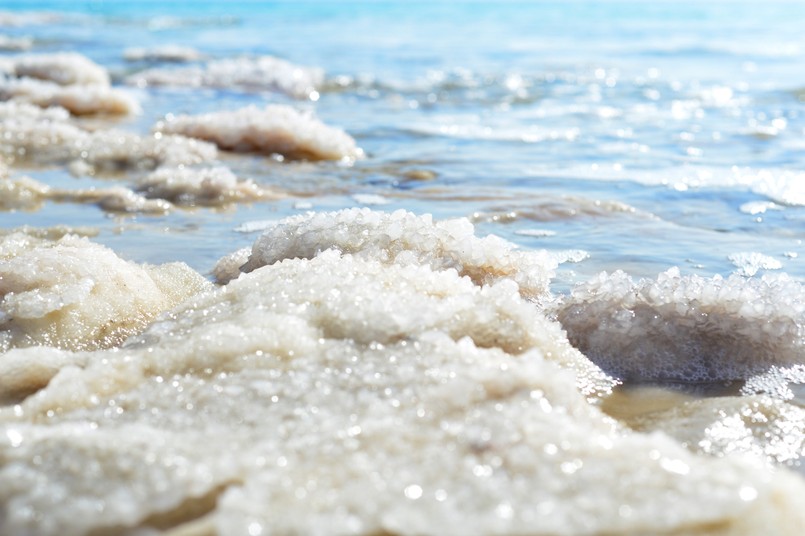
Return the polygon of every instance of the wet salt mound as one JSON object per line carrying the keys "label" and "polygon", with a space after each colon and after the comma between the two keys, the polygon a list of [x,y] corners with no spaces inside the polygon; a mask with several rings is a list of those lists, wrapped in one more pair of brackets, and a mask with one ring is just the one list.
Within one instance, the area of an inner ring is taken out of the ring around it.
{"label": "wet salt mound", "polygon": [[171,69],[157,68],[146,70],[135,74],[128,78],[127,83],[141,87],[150,86],[206,87],[232,89],[240,89],[248,91],[274,91],[283,93],[296,98],[318,100],[318,87],[323,84],[324,74],[321,69],[299,66],[271,56],[263,56],[255,58],[246,58],[224,59],[212,61],[202,66],[191,66]]}
{"label": "wet salt mound", "polygon": [[434,272],[426,265],[391,265],[329,251],[311,260],[288,260],[247,273],[224,288],[194,298],[119,350],[79,354],[41,349],[14,350],[14,370],[23,370],[26,359],[62,368],[44,389],[0,413],[0,532],[71,535],[124,532],[128,529],[190,529],[206,534],[591,534],[596,533],[797,534],[805,522],[800,503],[805,484],[785,472],[773,473],[731,458],[719,459],[694,455],[663,434],[637,434],[616,425],[574,390],[574,377],[551,363],[557,344],[569,351],[557,326],[547,321],[507,281],[482,289],[451,271]]}
{"label": "wet salt mound", "polygon": [[179,205],[223,206],[231,203],[277,199],[282,195],[263,187],[250,180],[240,180],[227,168],[219,166],[199,169],[183,167],[163,167],[153,172],[138,183],[137,189],[150,199],[163,199]]}
{"label": "wet salt mound", "polygon": [[419,216],[402,210],[386,213],[363,208],[356,208],[336,212],[314,213],[287,218],[257,239],[248,262],[242,269],[247,272],[286,258],[312,258],[322,251],[330,248],[387,263],[406,264],[425,264],[436,270],[455,269],[460,275],[470,277],[476,285],[492,284],[503,279],[510,279],[518,284],[522,295],[531,298],[546,297],[549,293],[548,286],[558,263],[548,252],[517,251],[511,243],[493,235],[482,238],[475,237],[473,225],[465,218],[434,222],[430,215]]}
{"label": "wet salt mound", "polygon": [[101,113],[122,115],[139,112],[139,104],[130,94],[110,86],[110,78],[106,70],[80,54],[74,53],[22,55],[6,59],[0,67],[0,71],[6,75],[0,77],[0,100],[14,100],[32,103],[42,107],[60,106],[76,115],[81,115]]}
{"label": "wet salt mound", "polygon": [[152,170],[160,166],[192,165],[213,160],[218,156],[215,145],[181,136],[169,136],[158,134],[142,137],[135,134],[116,130],[87,131],[69,122],[69,114],[61,108],[41,109],[26,103],[10,102],[0,102],[0,128],[4,134],[0,139],[0,153],[10,160],[25,160],[38,165],[69,164],[75,174],[86,174],[119,172],[131,170]]}
{"label": "wet salt mound", "polygon": [[163,45],[149,48],[127,48],[124,52],[124,59],[133,62],[139,61],[160,62],[186,62],[197,61],[203,58],[202,54],[194,48],[176,45]]}
{"label": "wet salt mound", "polygon": [[67,236],[56,241],[38,239],[28,235],[17,233],[0,237],[0,351],[35,345],[45,345],[74,350],[106,348],[118,345],[127,337],[142,330],[155,316],[207,286],[202,277],[182,263],[157,266],[141,266],[121,259],[108,249],[82,238]]}
{"label": "wet salt mound", "polygon": [[676,267],[658,276],[657,280],[642,280],[636,283],[624,273],[602,274],[585,284],[577,286],[558,311],[558,317],[573,344],[606,371],[625,380],[700,382],[744,379],[778,365],[802,363],[805,346],[805,287],[785,276],[746,279],[737,275],[707,279],[696,276],[681,276]]}
{"label": "wet salt mound", "polygon": [[27,210],[35,210],[39,208],[44,200],[50,195],[50,188],[46,185],[32,179],[25,177],[12,179],[4,178],[2,169],[0,169],[0,211]]}
{"label": "wet salt mound", "polygon": [[316,119],[283,105],[271,105],[264,108],[250,106],[234,111],[216,112],[192,116],[182,115],[157,123],[155,130],[170,134],[179,134],[212,142],[223,149],[244,152],[255,152],[267,154],[276,154],[295,159],[328,160],[353,159],[362,157],[363,153],[352,137],[340,129],[328,126]]}

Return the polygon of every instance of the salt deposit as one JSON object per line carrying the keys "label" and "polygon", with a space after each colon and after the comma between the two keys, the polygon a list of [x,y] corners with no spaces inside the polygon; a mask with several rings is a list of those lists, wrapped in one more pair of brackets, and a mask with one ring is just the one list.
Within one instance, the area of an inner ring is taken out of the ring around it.
{"label": "salt deposit", "polygon": [[0,79],[0,100],[12,100],[27,102],[43,107],[59,106],[75,115],[83,115],[101,113],[117,115],[124,115],[136,113],[140,110],[138,102],[127,92],[104,85],[76,86],[64,86],[51,82],[27,78],[19,79]]}
{"label": "salt deposit", "polygon": [[707,279],[696,276],[683,276],[676,268],[659,275],[657,280],[634,281],[622,272],[603,273],[587,283],[578,285],[558,310],[558,317],[573,344],[606,371],[626,380],[665,380],[695,382],[743,379],[766,370],[773,365],[790,365],[800,361],[805,344],[805,287],[785,276],[746,279],[737,275]]}
{"label": "salt deposit", "polygon": [[777,270],[782,268],[782,263],[776,259],[758,252],[740,252],[728,256],[728,260],[734,264],[738,269],[735,273],[748,277],[756,275],[761,270]]}
{"label": "salt deposit", "polygon": [[124,50],[124,58],[128,61],[174,62],[186,62],[197,61],[203,58],[202,54],[195,48],[176,45],[162,45],[157,47],[147,48],[128,48]]}
{"label": "salt deposit", "polygon": [[54,12],[36,11],[0,11],[0,26],[22,26],[42,24],[47,24],[57,22],[63,19],[63,15]]}
{"label": "salt deposit", "polygon": [[21,51],[30,49],[33,45],[33,41],[31,38],[23,37],[12,37],[4,35],[0,35],[0,50],[9,51]]}
{"label": "salt deposit", "polygon": [[[507,281],[482,289],[450,270],[436,272],[427,266],[390,264],[328,251],[311,260],[287,260],[244,275],[223,288],[197,296],[118,350],[79,354],[43,349],[15,350],[4,370],[23,371],[2,384],[7,391],[59,369],[46,386],[17,405],[0,410],[0,532],[71,535],[190,527],[207,534],[345,533],[360,534],[590,534],[595,533],[798,534],[805,521],[799,502],[805,484],[784,472],[773,473],[736,459],[695,456],[664,435],[632,433],[599,412],[575,390],[573,376],[551,363],[562,353],[573,353],[558,329],[518,295],[516,286]],[[42,364],[28,373],[27,360]]]}
{"label": "salt deposit", "polygon": [[0,210],[33,210],[38,209],[42,202],[50,194],[50,189],[45,185],[26,177],[7,179],[2,177],[2,170],[0,170]]}
{"label": "salt deposit", "polygon": [[163,167],[153,172],[139,182],[136,188],[148,198],[164,199],[176,204],[185,205],[222,206],[230,203],[279,199],[281,195],[252,181],[238,179],[228,168],[219,166],[209,168]]}
{"label": "salt deposit", "polygon": [[111,83],[107,70],[84,56],[76,53],[68,52],[47,54],[28,54],[13,58],[13,75],[19,78],[31,78],[55,82],[60,85],[96,85],[107,86]]}
{"label": "salt deposit", "polygon": [[110,250],[82,238],[67,236],[56,241],[43,240],[22,234],[12,234],[0,238],[0,350],[37,345],[45,345],[74,350],[112,347],[119,344],[127,337],[142,330],[156,315],[204,288],[206,284],[200,276],[182,263],[158,266],[141,266],[122,260]]}
{"label": "salt deposit", "polygon": [[475,237],[473,226],[466,218],[434,222],[430,215],[418,216],[402,210],[387,213],[358,208],[329,213],[313,213],[288,218],[279,225],[269,229],[255,242],[249,262],[242,269],[247,271],[288,258],[312,258],[322,251],[331,248],[387,263],[406,264],[427,264],[435,270],[455,269],[460,275],[469,277],[478,285],[490,284],[506,278],[516,282],[524,296],[536,299],[547,296],[549,283],[557,266],[556,258],[544,251],[517,251],[511,243],[492,235],[482,238]]}
{"label": "salt deposit", "polygon": [[213,160],[218,156],[215,145],[181,136],[167,136],[159,133],[144,137],[128,132],[113,130],[87,131],[68,121],[69,114],[61,108],[39,109],[26,103],[0,102],[0,125],[4,134],[0,139],[0,153],[10,159],[28,161],[37,164],[73,164],[73,169],[85,174],[116,172],[128,170],[150,170],[163,165],[191,165]]}
{"label": "salt deposit", "polygon": [[318,100],[318,88],[323,84],[324,74],[321,69],[299,66],[271,56],[261,56],[254,58],[244,58],[224,59],[212,61],[202,66],[191,66],[171,69],[155,68],[136,73],[128,78],[128,84],[140,86],[167,86],[229,88],[253,91],[276,91],[298,98]]}
{"label": "salt deposit", "polygon": [[283,105],[271,105],[264,108],[251,106],[232,111],[216,112],[192,116],[186,115],[172,117],[156,124],[155,130],[166,133],[179,134],[213,142],[223,149],[244,152],[256,152],[268,154],[278,154],[292,158],[319,160],[359,159],[364,153],[356,146],[355,140],[342,130],[328,126],[316,119]]}

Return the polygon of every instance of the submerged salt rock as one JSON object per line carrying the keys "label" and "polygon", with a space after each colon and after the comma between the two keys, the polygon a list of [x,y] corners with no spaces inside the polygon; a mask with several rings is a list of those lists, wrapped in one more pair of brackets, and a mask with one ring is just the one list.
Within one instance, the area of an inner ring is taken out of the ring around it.
{"label": "submerged salt rock", "polygon": [[59,106],[75,115],[82,115],[102,113],[117,115],[125,115],[140,112],[139,104],[132,96],[124,91],[104,85],[93,85],[87,86],[77,85],[63,86],[52,82],[33,79],[0,79],[0,100],[12,100],[27,102],[43,107]]}
{"label": "submerged salt rock", "polygon": [[363,155],[353,139],[342,130],[328,126],[316,119],[283,105],[271,105],[264,108],[250,106],[234,111],[216,112],[192,116],[182,115],[158,123],[154,129],[161,132],[184,135],[213,142],[222,149],[245,152],[256,152],[268,154],[278,154],[291,158],[322,160],[355,159]]}
{"label": "submerged salt rock", "polygon": [[89,173],[105,173],[132,170],[151,170],[163,165],[172,166],[197,164],[213,160],[217,157],[216,147],[209,143],[181,136],[169,136],[158,134],[143,137],[132,133],[115,130],[87,131],[69,122],[69,114],[62,108],[40,109],[27,103],[12,102],[0,102],[0,128],[4,134],[0,139],[0,154],[11,160],[27,160],[36,164],[66,164],[81,162],[82,171]]}
{"label": "submerged salt rock", "polygon": [[[288,260],[245,274],[222,289],[197,296],[118,350],[51,358],[49,363],[68,362],[42,390],[0,414],[0,533],[79,534],[172,528],[209,510],[200,527],[210,534],[523,534],[688,533],[752,534],[761,531],[796,535],[805,521],[799,498],[805,489],[802,481],[730,458],[716,459],[692,454],[663,434],[637,434],[621,427],[590,404],[574,388],[574,377],[553,364],[555,345],[566,347],[559,330],[519,296],[511,281],[482,289],[450,270],[434,272],[426,265],[391,265],[329,251],[311,260]],[[26,356],[17,353],[17,370]]]}
{"label": "submerged salt rock", "polygon": [[46,345],[75,350],[113,347],[120,344],[127,337],[142,330],[155,316],[205,287],[204,279],[184,264],[178,263],[163,267],[140,266],[120,259],[111,250],[82,238],[67,236],[57,241],[47,241],[24,235],[9,235],[0,239],[0,342],[0,352],[16,347]]}
{"label": "submerged salt rock", "polygon": [[227,168],[220,166],[207,168],[169,167],[161,167],[138,182],[137,190],[143,193],[146,197],[164,199],[176,204],[185,205],[221,206],[231,203],[277,199],[282,196],[271,190],[263,187],[250,180],[240,180]]}
{"label": "submerged salt rock", "polygon": [[102,67],[83,55],[72,52],[61,52],[57,53],[29,54],[12,58],[14,66],[14,75],[19,78],[30,78],[51,81],[61,85],[94,85],[107,86],[111,83],[108,72]]}
{"label": "submerged salt rock", "polygon": [[557,260],[544,251],[517,251],[511,243],[493,235],[482,238],[475,237],[473,226],[466,218],[433,222],[430,215],[418,216],[402,210],[386,213],[363,208],[327,213],[312,213],[288,218],[267,231],[255,242],[249,262],[242,269],[247,271],[288,258],[312,258],[321,251],[331,248],[388,263],[409,264],[427,264],[436,270],[455,269],[461,275],[470,277],[477,285],[489,284],[504,279],[511,279],[520,286],[520,291],[525,297],[538,298],[548,296],[548,286],[557,266]]}
{"label": "submerged salt rock", "polygon": [[745,396],[741,397],[722,397],[693,400],[668,410],[652,413],[632,422],[633,428],[642,431],[661,431],[686,444],[691,450],[717,456],[736,455],[750,455],[755,458],[767,461],[771,465],[784,465],[797,466],[805,454],[805,409],[797,405],[764,396]]}
{"label": "submerged salt rock", "polygon": [[656,280],[642,280],[636,283],[624,273],[602,274],[585,284],[578,285],[558,310],[558,317],[573,344],[606,371],[626,380],[646,381],[669,380],[687,382],[698,382],[745,379],[776,365],[789,365],[802,362],[805,346],[805,287],[785,276],[748,279],[735,275],[725,279],[719,276],[709,279],[693,276],[682,276],[676,268],[660,275]]}
{"label": "submerged salt rock", "polygon": [[128,61],[143,61],[166,62],[188,62],[200,60],[204,57],[199,51],[191,47],[175,45],[163,45],[150,48],[145,48],[135,47],[124,50],[124,58]]}
{"label": "submerged salt rock", "polygon": [[244,58],[224,59],[212,61],[202,66],[192,66],[172,69],[156,68],[143,71],[130,76],[127,83],[140,86],[159,86],[204,87],[281,92],[293,97],[316,100],[318,96],[317,89],[323,84],[324,74],[321,69],[299,66],[272,56],[262,56],[255,58]]}

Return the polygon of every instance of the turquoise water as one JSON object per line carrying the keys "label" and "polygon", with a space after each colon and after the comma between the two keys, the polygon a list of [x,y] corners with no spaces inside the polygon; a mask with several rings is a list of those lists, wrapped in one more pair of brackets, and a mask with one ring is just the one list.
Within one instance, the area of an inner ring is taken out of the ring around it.
{"label": "turquoise water", "polygon": [[[805,276],[802,240],[805,236],[805,38],[801,31],[805,7],[795,2],[658,2],[403,2],[25,2],[4,2],[3,9],[45,10],[72,14],[51,24],[7,28],[6,35],[34,37],[37,52],[75,50],[108,67],[118,81],[144,66],[122,61],[125,48],[173,44],[191,46],[213,57],[268,54],[326,71],[329,83],[317,102],[297,102],[278,94],[231,90],[179,91],[160,89],[138,90],[144,113],[117,126],[142,133],[167,113],[232,109],[251,103],[283,102],[314,111],[322,120],[350,132],[370,157],[350,167],[282,164],[247,158],[231,159],[232,170],[291,192],[317,211],[358,205],[352,194],[382,194],[389,202],[383,209],[405,208],[438,217],[475,215],[480,234],[496,233],[526,248],[581,249],[590,255],[582,262],[564,266],[557,289],[603,270],[623,269],[637,276],[652,276],[672,266],[703,275],[728,274],[737,268],[726,258],[736,252],[758,252],[779,260],[783,271],[800,280]],[[157,262],[179,258],[204,271],[232,247],[249,245],[254,237],[233,231],[243,222],[300,213],[294,201],[243,206],[223,214],[200,210],[163,217],[112,217],[95,208],[55,205],[35,213],[0,213],[3,227],[70,222],[99,228],[99,239],[134,260]],[[748,202],[775,201],[775,210],[752,214],[740,209]],[[33,170],[27,174],[76,185],[67,173]],[[433,181],[406,180],[405,171],[433,173]],[[551,237],[517,234],[535,230],[551,231]],[[606,208],[611,201],[629,206],[627,211]]]}

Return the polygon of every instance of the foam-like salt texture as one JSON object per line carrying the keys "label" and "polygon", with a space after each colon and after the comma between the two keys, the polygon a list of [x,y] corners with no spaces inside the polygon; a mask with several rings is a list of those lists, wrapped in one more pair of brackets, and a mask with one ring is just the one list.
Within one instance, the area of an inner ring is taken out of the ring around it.
{"label": "foam-like salt texture", "polygon": [[533,298],[547,297],[549,291],[548,286],[557,266],[556,258],[544,251],[517,251],[511,243],[493,235],[482,238],[475,237],[473,225],[464,218],[434,222],[430,215],[420,216],[401,210],[390,213],[358,208],[326,213],[313,213],[287,218],[278,225],[266,231],[254,244],[249,262],[242,268],[245,272],[287,258],[311,258],[321,251],[331,248],[388,263],[409,264],[426,264],[435,270],[454,269],[460,274],[469,277],[478,285],[489,284],[504,279],[510,279],[518,284],[522,295]]}
{"label": "foam-like salt texture", "polygon": [[53,82],[25,78],[21,79],[0,79],[0,100],[12,100],[27,102],[43,107],[60,106],[75,115],[84,115],[101,113],[115,115],[125,115],[140,112],[139,103],[128,93],[122,90],[103,85],[75,85],[63,86]]}
{"label": "foam-like salt texture", "polygon": [[805,287],[784,275],[750,279],[736,275],[707,279],[696,276],[681,276],[678,269],[672,269],[653,280],[634,281],[623,273],[601,274],[587,283],[578,285],[558,310],[558,317],[573,344],[606,371],[626,380],[665,380],[696,382],[744,379],[777,365],[784,366],[801,362],[805,341]]}
{"label": "foam-like salt texture", "polygon": [[191,165],[214,160],[217,156],[217,148],[209,143],[181,136],[169,136],[158,134],[143,137],[132,133],[115,130],[87,131],[69,122],[69,115],[63,108],[41,109],[27,103],[9,102],[0,102],[0,127],[5,135],[0,138],[0,153],[10,160],[23,160],[38,164],[71,164],[71,169],[79,174],[110,173],[131,170],[151,170],[161,166]]}
{"label": "foam-like salt texture", "polygon": [[234,58],[211,61],[203,66],[191,66],[171,69],[157,68],[146,70],[129,76],[127,83],[143,87],[149,85],[156,86],[205,87],[238,89],[256,91],[277,91],[296,98],[317,100],[318,96],[318,88],[323,84],[324,73],[321,69],[299,66],[271,56],[262,56],[254,58]]}
{"label": "foam-like salt texture", "polygon": [[221,206],[238,202],[258,201],[281,198],[280,194],[257,184],[251,180],[240,180],[227,168],[218,166],[206,168],[163,167],[151,173],[138,183],[137,190],[143,193],[146,197],[164,199],[176,204],[183,205]]}
{"label": "foam-like salt texture", "polygon": [[21,234],[12,234],[0,238],[0,352],[16,347],[45,345],[74,350],[106,348],[118,345],[127,337],[140,331],[160,313],[207,286],[201,276],[182,263],[151,267],[138,265],[122,260],[110,250],[83,238],[67,236],[56,241],[48,241]]}
{"label": "foam-like salt texture", "polygon": [[319,160],[355,159],[363,155],[352,137],[340,129],[329,126],[286,105],[270,105],[264,108],[250,106],[233,111],[214,112],[200,115],[181,115],[160,122],[154,127],[157,131],[188,136],[213,142],[223,149],[244,152],[253,152],[282,155],[286,157]]}
{"label": "foam-like salt texture", "polygon": [[[625,430],[588,403],[574,387],[574,377],[553,364],[558,346],[571,353],[556,325],[549,322],[506,281],[482,289],[451,270],[435,272],[426,265],[392,265],[328,251],[311,260],[288,260],[245,274],[227,286],[192,299],[119,350],[46,358],[47,366],[65,364],[44,389],[0,413],[0,534],[79,535],[163,527],[160,520],[173,519],[171,527],[207,512],[194,526],[211,534],[591,534],[618,533],[753,534],[761,531],[797,535],[805,522],[800,502],[805,483],[783,472],[774,473],[732,458],[718,459],[694,455],[663,434],[641,434]],[[24,369],[25,351],[14,355],[16,370]]]}

